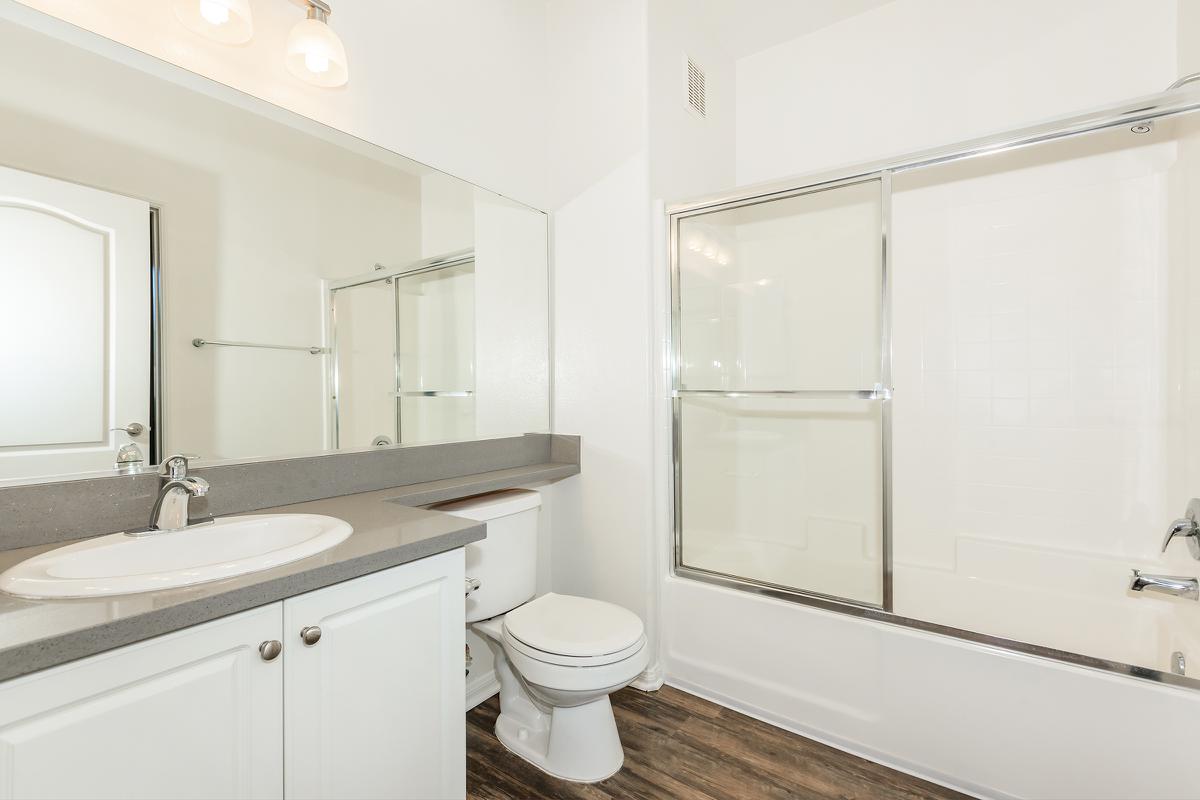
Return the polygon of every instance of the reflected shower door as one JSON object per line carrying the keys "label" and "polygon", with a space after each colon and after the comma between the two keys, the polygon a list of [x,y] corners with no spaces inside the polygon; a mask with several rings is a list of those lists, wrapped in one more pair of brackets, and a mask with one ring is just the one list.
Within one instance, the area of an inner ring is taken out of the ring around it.
{"label": "reflected shower door", "polygon": [[880,180],[868,180],[818,191],[682,217],[677,225],[675,434],[676,438],[676,567],[764,587],[830,597],[867,606],[886,607],[885,440],[888,410],[883,263],[883,188]]}
{"label": "reflected shower door", "polygon": [[404,443],[460,440],[475,437],[475,266],[473,261],[396,278],[397,330],[397,386],[399,409],[399,438]]}
{"label": "reflected shower door", "polygon": [[334,447],[356,448],[395,443],[398,432],[398,413],[396,403],[396,308],[395,291],[392,281],[380,280],[335,290],[332,294],[332,310],[335,335],[333,353]]}

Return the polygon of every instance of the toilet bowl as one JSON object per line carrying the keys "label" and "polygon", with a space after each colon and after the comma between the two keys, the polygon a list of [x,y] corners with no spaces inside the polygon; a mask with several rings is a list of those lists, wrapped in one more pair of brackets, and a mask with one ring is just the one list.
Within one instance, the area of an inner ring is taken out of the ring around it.
{"label": "toilet bowl", "polygon": [[[623,764],[623,752],[609,698],[610,693],[629,684],[645,669],[649,658],[641,620],[627,610],[607,603],[568,595],[546,594],[502,616],[472,625],[485,639],[494,656],[497,677],[501,685],[501,713],[494,728],[498,739],[511,751],[556,777],[579,782],[601,781],[617,772]],[[568,643],[548,633],[557,617],[565,626],[575,619],[577,627]]]}
{"label": "toilet bowl", "polygon": [[507,749],[555,777],[577,782],[595,782],[610,777],[622,767],[624,755],[608,695],[632,682],[647,667],[649,656],[642,620],[629,610],[607,602],[552,592],[533,599],[539,501],[538,493],[515,489],[435,506],[438,510],[487,522],[487,539],[467,546],[467,576],[480,587],[467,597],[467,621],[492,651],[500,692],[501,711],[494,729],[498,739]]}

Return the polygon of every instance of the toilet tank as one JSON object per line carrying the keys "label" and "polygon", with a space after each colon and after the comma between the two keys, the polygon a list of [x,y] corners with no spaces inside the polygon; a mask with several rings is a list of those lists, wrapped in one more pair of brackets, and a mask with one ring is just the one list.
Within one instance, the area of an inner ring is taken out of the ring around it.
{"label": "toilet tank", "polygon": [[465,546],[466,578],[479,580],[479,588],[466,597],[466,622],[475,622],[503,614],[530,600],[536,592],[538,541],[538,527],[541,498],[537,491],[514,489],[433,505],[431,509],[486,523],[487,537],[483,540]]}

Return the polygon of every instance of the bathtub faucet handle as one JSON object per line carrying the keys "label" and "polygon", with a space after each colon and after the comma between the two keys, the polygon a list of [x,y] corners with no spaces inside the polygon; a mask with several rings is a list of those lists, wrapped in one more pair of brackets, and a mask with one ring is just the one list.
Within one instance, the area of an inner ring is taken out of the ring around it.
{"label": "bathtub faucet handle", "polygon": [[1188,538],[1190,551],[1195,558],[1200,559],[1200,524],[1197,520],[1200,515],[1200,499],[1192,499],[1189,504],[1185,516],[1172,522],[1167,531],[1162,546],[1162,551],[1165,552],[1173,539],[1178,536]]}
{"label": "bathtub faucet handle", "polygon": [[1177,536],[1193,537],[1197,536],[1200,529],[1196,521],[1185,517],[1178,519],[1171,523],[1163,542],[1162,550],[1164,553],[1173,539]]}

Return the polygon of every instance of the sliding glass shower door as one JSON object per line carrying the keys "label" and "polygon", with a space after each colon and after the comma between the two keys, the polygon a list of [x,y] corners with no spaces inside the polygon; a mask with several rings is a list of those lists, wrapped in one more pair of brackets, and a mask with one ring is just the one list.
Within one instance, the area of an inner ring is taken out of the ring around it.
{"label": "sliding glass shower door", "polygon": [[475,261],[469,254],[348,279],[330,290],[330,310],[334,337],[331,382],[332,446],[346,448],[468,439],[475,436]]}
{"label": "sliding glass shower door", "polygon": [[766,589],[825,596],[877,608],[888,605],[885,451],[889,378],[884,269],[884,188],[878,178],[700,213],[678,219],[675,300],[676,569],[682,573],[695,571]]}

